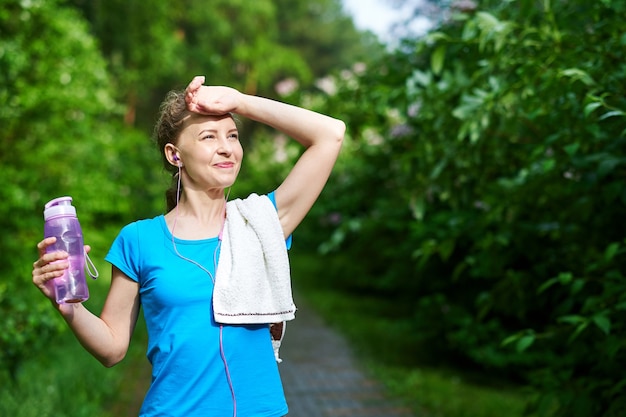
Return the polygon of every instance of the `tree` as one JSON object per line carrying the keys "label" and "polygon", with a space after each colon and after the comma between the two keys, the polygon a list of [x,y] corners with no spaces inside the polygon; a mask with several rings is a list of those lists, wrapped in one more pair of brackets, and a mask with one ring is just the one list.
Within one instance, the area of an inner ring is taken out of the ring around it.
{"label": "tree", "polygon": [[[0,192],[0,223],[13,237],[0,242],[0,247],[7,261],[5,267],[6,278],[0,285],[0,310],[7,319],[0,326],[0,367],[15,372],[24,355],[45,345],[49,336],[58,330],[59,321],[50,311],[46,300],[32,301],[34,291],[28,282],[32,262],[37,256],[33,244],[41,239],[43,205],[49,199],[70,194],[74,199],[87,242],[92,244],[95,256],[107,248],[109,235],[127,221],[150,216],[163,210],[161,193],[169,179],[162,175],[157,152],[150,152],[148,139],[160,101],[167,90],[184,87],[184,83],[198,73],[208,74],[210,82],[232,85],[246,92],[276,96],[275,83],[290,77],[307,86],[313,85],[312,56],[301,54],[302,43],[288,43],[283,39],[293,39],[277,25],[283,15],[276,3],[268,0],[252,2],[213,0],[208,6],[206,1],[116,1],[53,0],[31,2],[0,0],[0,86],[1,160],[6,181]],[[325,67],[316,67],[315,71],[332,70],[328,62]],[[323,13],[324,19],[330,19],[333,14]]]}
{"label": "tree", "polygon": [[113,98],[111,81],[95,40],[89,33],[85,23],[74,9],[68,8],[55,1],[27,2],[4,0],[0,13],[0,31],[2,38],[0,61],[0,98],[4,104],[0,109],[1,139],[0,157],[5,183],[0,191],[0,224],[10,237],[0,242],[0,250],[3,254],[5,275],[0,286],[0,312],[5,319],[0,324],[0,367],[15,372],[23,357],[44,346],[51,334],[57,331],[58,318],[50,312],[48,302],[37,295],[29,282],[30,268],[37,255],[34,245],[42,236],[44,202],[68,193],[73,196],[86,234],[96,226],[106,228],[106,220],[119,219],[121,213],[131,213],[136,205],[131,198],[111,198],[111,196],[132,195],[134,190],[126,184],[131,175],[142,175],[131,168],[122,170],[118,164],[125,158],[125,150],[136,146],[146,138],[130,133],[114,120],[124,111]]}
{"label": "tree", "polygon": [[[357,62],[374,62],[381,57],[385,47],[370,33],[364,33],[357,30],[351,18],[344,11],[340,1],[334,0],[326,0],[313,2],[285,0],[274,0],[277,10],[279,40],[282,44],[299,52],[311,70],[314,79],[320,79],[340,70],[350,69]],[[310,87],[305,84],[305,88]]]}
{"label": "tree", "polygon": [[172,88],[181,88],[193,75],[204,74],[210,83],[230,85],[248,93],[274,98],[279,96],[275,85],[286,79],[293,79],[299,89],[310,89],[318,79],[337,69],[351,66],[354,61],[372,55],[373,40],[355,30],[353,23],[342,12],[338,0],[328,0],[312,3],[304,1],[264,0],[254,1],[197,0],[179,1],[97,1],[71,0],[91,24],[92,33],[97,37],[117,85],[119,97],[127,104],[126,122],[144,129],[151,129],[158,104],[165,93]]}
{"label": "tree", "polygon": [[625,406],[623,368],[624,360],[625,228],[614,220],[625,214],[626,198],[622,190],[626,147],[626,100],[617,91],[624,91],[623,44],[618,17],[626,7],[623,2],[520,2],[482,2],[481,8],[451,15],[442,27],[421,39],[407,39],[378,70],[352,79],[344,85],[333,104],[346,114],[356,141],[343,161],[331,204],[323,208],[339,213],[343,220],[327,248],[341,247],[340,256],[361,261],[345,265],[334,281],[349,288],[385,294],[414,306],[413,330],[446,359],[533,383],[539,395],[531,407],[541,415],[614,416]]}

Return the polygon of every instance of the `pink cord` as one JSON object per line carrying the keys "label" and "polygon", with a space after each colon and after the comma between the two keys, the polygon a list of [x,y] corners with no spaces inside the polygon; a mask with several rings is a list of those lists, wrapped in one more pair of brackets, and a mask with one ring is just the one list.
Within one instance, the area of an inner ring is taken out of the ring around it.
{"label": "pink cord", "polygon": [[236,417],[237,414],[235,393],[230,374],[229,369],[225,355],[223,343],[223,325],[220,325],[220,352],[224,365],[227,378],[231,392],[233,404],[233,417]]}

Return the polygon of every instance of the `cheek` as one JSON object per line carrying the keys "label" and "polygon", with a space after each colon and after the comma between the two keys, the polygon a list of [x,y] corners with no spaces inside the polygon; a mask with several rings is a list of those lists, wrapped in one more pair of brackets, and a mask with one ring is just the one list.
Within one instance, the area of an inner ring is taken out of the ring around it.
{"label": "cheek", "polygon": [[237,155],[237,159],[240,161],[243,160],[244,152],[243,148],[240,142],[239,141],[237,145],[234,149],[235,154]]}

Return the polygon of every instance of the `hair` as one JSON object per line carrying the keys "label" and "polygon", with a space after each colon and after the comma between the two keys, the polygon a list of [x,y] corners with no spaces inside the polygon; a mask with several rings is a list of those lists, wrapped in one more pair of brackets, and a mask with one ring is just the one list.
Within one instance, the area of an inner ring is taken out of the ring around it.
{"label": "hair", "polygon": [[[195,113],[188,110],[184,90],[171,90],[166,96],[160,106],[158,119],[154,129],[153,137],[161,155],[164,169],[172,174],[172,180],[169,188],[165,191],[166,207],[167,212],[176,207],[178,200],[177,196],[179,183],[179,176],[180,168],[172,165],[167,158],[165,151],[165,145],[170,143],[176,146],[181,133],[185,127],[185,119]],[[232,113],[228,114],[239,128],[240,123],[239,119]],[[182,182],[180,182],[180,190],[182,193],[183,187]]]}
{"label": "hair", "polygon": [[185,91],[177,90],[169,91],[160,106],[159,117],[154,130],[154,139],[161,155],[164,169],[172,174],[172,181],[165,194],[167,212],[171,210],[177,205],[177,193],[179,168],[172,165],[168,160],[165,153],[165,145],[169,143],[177,145],[180,134],[184,128],[184,122],[185,118],[192,114],[187,108],[185,97]]}

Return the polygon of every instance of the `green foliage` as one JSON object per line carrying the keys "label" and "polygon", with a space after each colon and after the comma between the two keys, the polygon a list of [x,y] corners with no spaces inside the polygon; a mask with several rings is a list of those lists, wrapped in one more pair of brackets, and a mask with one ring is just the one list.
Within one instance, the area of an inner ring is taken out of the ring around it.
{"label": "green foliage", "polygon": [[[325,77],[335,72],[339,69],[351,68],[355,62],[372,61],[382,58],[383,46],[372,36],[357,31],[351,18],[345,15],[342,9],[342,2],[334,0],[318,0],[314,2],[307,1],[273,0],[277,11],[278,28],[280,43],[299,52],[309,67],[315,81]],[[302,88],[309,89],[309,85],[302,83]]]}
{"label": "green foliage", "polygon": [[[74,199],[87,243],[95,229],[148,211],[134,203],[139,199],[149,206],[150,186],[133,187],[131,178],[151,177],[140,168],[150,158],[144,153],[133,156],[133,148],[145,147],[146,137],[123,128],[115,119],[122,112],[110,93],[112,86],[96,42],[75,10],[62,7],[53,1],[30,2],[4,1],[0,17],[2,40],[0,47],[0,95],[4,104],[0,109],[0,122],[3,126],[0,157],[5,181],[0,191],[0,225],[11,237],[0,242],[0,248],[5,258],[5,275],[0,286],[0,312],[6,319],[0,325],[0,367],[7,367],[14,376],[25,357],[46,345],[48,338],[57,331],[60,324],[47,302],[29,285],[29,291],[22,290],[28,282],[32,263],[37,257],[35,245],[42,237],[44,202],[62,195],[71,195]],[[100,253],[106,248],[96,247],[93,252]]]}
{"label": "green foliage", "polygon": [[266,0],[249,1],[241,0],[195,0],[184,2],[165,0],[132,1],[116,0],[112,1],[66,0],[78,8],[89,22],[92,32],[98,39],[109,68],[116,82],[117,97],[126,104],[125,122],[151,130],[159,103],[165,92],[173,88],[183,88],[193,75],[205,74],[208,83],[232,86],[248,93],[277,98],[277,86],[281,81],[292,80],[298,88],[311,89],[317,79],[338,68],[351,65],[354,61],[374,54],[375,50],[382,51],[383,47],[366,38],[356,30],[352,21],[342,14],[339,0],[328,0],[312,3],[304,1]]}
{"label": "green foliage", "polygon": [[52,343],[48,343],[46,353],[31,357],[28,363],[22,366],[16,376],[11,378],[3,372],[0,376],[0,382],[3,388],[0,392],[0,415],[20,417],[57,416],[76,417],[114,417],[102,410],[101,404],[105,404],[115,396],[117,387],[121,384],[120,374],[98,365],[95,361],[76,341],[64,336],[66,343],[62,343],[57,339]]}
{"label": "green foliage", "polygon": [[[137,400],[142,395],[149,380],[149,365],[145,357],[147,337],[143,323],[139,323],[125,360],[113,368],[102,367],[67,331],[50,336],[44,334],[38,335],[46,340],[45,349],[39,352],[30,351],[30,345],[26,344],[21,348],[29,351],[28,360],[24,362],[14,376],[10,376],[4,368],[0,373],[0,416],[29,417],[51,416],[68,417],[118,417],[128,415],[137,415]],[[108,281],[97,281],[90,284],[91,297],[87,304],[89,309],[101,309],[108,287]],[[42,316],[51,314],[49,306],[46,311],[39,312]],[[104,271],[103,262],[97,262],[100,272]],[[27,328],[22,333],[28,333],[31,329]]]}
{"label": "green foliage", "polygon": [[[27,379],[41,370],[27,361],[46,349],[65,325],[48,303],[30,283],[32,262],[37,258],[36,243],[42,238],[44,204],[52,198],[71,194],[77,208],[86,243],[91,244],[94,261],[103,257],[117,231],[127,222],[161,213],[164,207],[162,194],[171,179],[161,171],[159,154],[148,140],[163,93],[173,88],[183,88],[193,75],[206,74],[210,83],[231,85],[245,91],[273,97],[279,95],[297,102],[303,89],[314,90],[315,78],[365,55],[364,45],[374,45],[371,40],[365,42],[344,15],[337,15],[339,0],[331,0],[309,7],[303,2],[283,13],[284,4],[278,1],[172,1],[0,0],[0,160],[5,184],[0,188],[0,225],[7,236],[0,244],[5,270],[0,285],[0,386],[7,387],[0,402],[0,415],[46,415],[45,409],[59,409],[64,393],[58,394],[55,382],[66,377],[55,372],[32,389],[50,389],[54,396],[32,403]],[[257,162],[237,190],[264,192],[276,186],[286,170],[273,155],[283,142],[246,125],[245,132],[262,142],[257,149],[249,139],[245,146],[251,162]],[[66,409],[67,415],[92,415],[102,397],[81,391],[77,396],[77,408]],[[277,82],[293,79],[295,90],[277,92]],[[309,47],[323,26],[326,37],[319,47]],[[298,151],[287,146],[287,159],[291,161]],[[334,42],[332,34],[340,34],[341,43]],[[322,50],[326,52],[322,60],[318,55]]]}
{"label": "green foliage", "polygon": [[[4,172],[5,183],[1,189],[0,221],[3,230],[10,231],[12,238],[1,240],[0,249],[4,255],[7,274],[0,285],[0,310],[6,319],[0,324],[2,331],[0,364],[9,365],[13,375],[24,353],[23,346],[28,345],[34,350],[43,345],[55,326],[52,320],[41,314],[47,302],[32,303],[30,297],[17,290],[30,276],[29,266],[35,258],[34,246],[42,227],[41,208],[46,199],[76,191],[76,184],[82,182],[71,167],[89,152],[82,139],[87,131],[91,136],[96,129],[92,119],[85,117],[101,111],[110,112],[115,108],[106,91],[106,75],[103,62],[97,53],[93,39],[87,36],[85,28],[71,10],[55,8],[51,2],[22,3],[5,1],[1,12],[0,25],[3,36],[0,57],[0,94],[4,104],[0,110],[0,123],[3,127],[0,157]],[[52,9],[56,12],[53,20]]]}
{"label": "green foliage", "polygon": [[397,296],[413,305],[414,329],[435,350],[450,359],[532,383],[540,394],[529,410],[542,415],[614,416],[623,405],[624,301],[626,294],[624,243],[626,229],[618,220],[625,214],[626,198],[623,185],[626,157],[625,98],[626,67],[623,63],[625,43],[618,14],[624,11],[624,2],[484,2],[474,14],[454,14],[438,31],[416,40],[408,39],[375,70],[346,81],[332,103],[334,113],[347,120],[354,142],[347,146],[323,209],[342,219],[338,227],[329,222],[327,230],[337,229],[324,250],[341,249],[340,259],[360,259],[335,278],[342,287]]}

